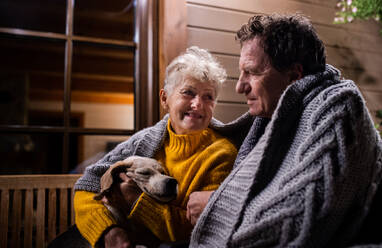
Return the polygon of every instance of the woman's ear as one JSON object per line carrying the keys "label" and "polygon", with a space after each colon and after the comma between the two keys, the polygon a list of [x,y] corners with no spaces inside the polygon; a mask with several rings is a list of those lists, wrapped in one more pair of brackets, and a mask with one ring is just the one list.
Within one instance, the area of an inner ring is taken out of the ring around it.
{"label": "woman's ear", "polygon": [[289,74],[289,82],[292,83],[297,80],[301,79],[303,76],[303,68],[301,64],[297,63],[292,65],[290,70],[288,74]]}
{"label": "woman's ear", "polygon": [[164,89],[161,89],[160,92],[160,101],[162,106],[165,111],[168,111],[167,96],[166,91],[165,93]]}

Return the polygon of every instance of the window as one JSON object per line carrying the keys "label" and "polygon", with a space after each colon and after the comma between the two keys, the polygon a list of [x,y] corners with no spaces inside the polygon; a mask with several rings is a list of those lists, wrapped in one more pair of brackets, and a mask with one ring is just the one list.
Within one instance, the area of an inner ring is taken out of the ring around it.
{"label": "window", "polygon": [[80,169],[93,162],[118,143],[125,140],[138,130],[155,123],[158,119],[156,52],[156,25],[157,7],[154,0],[118,0],[107,2],[100,0],[33,0],[2,0],[0,4],[0,82],[0,154],[3,158],[0,164],[0,174],[32,174],[81,172]]}

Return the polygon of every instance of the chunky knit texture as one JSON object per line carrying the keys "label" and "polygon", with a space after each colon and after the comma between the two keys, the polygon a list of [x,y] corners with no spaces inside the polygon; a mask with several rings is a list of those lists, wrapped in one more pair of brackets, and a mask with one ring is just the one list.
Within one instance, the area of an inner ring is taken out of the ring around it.
{"label": "chunky knit texture", "polygon": [[[118,146],[100,161],[87,169],[85,175],[78,180],[75,186],[75,200],[76,224],[82,235],[93,245],[97,242],[104,230],[115,224],[115,220],[101,203],[91,198],[99,191],[99,183],[100,177],[111,164],[132,155],[136,155],[152,157],[153,156],[163,164],[169,175],[173,176],[178,182],[178,195],[177,199],[168,204],[162,204],[143,193],[138,200],[129,217],[130,221],[137,222],[147,227],[162,241],[189,240],[192,228],[186,218],[186,207],[189,195],[194,191],[209,190],[216,190],[220,184],[231,171],[237,154],[237,149],[230,141],[209,128],[197,133],[186,135],[177,135],[171,131],[169,124],[166,126],[168,115],[163,120],[154,126],[137,133],[128,140]],[[218,125],[223,125],[215,120]]]}
{"label": "chunky knit texture", "polygon": [[[285,90],[269,123],[264,119],[257,118],[253,123],[251,131],[240,149],[234,169],[211,198],[193,230],[190,247],[341,247],[350,244],[366,215],[381,178],[382,156],[382,142],[374,126],[361,94],[353,82],[340,79],[339,71],[328,64],[324,72],[307,76],[295,82]],[[267,125],[265,130],[260,127]]]}

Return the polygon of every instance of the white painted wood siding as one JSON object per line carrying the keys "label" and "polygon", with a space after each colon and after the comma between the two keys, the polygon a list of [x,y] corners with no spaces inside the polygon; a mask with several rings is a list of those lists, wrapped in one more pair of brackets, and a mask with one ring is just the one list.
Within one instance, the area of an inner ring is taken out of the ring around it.
{"label": "white painted wood siding", "polygon": [[234,39],[236,31],[255,13],[291,13],[298,12],[310,17],[320,37],[325,43],[327,50],[327,62],[335,66],[341,70],[343,76],[356,82],[363,94],[373,117],[377,109],[382,109],[382,38],[379,34],[380,25],[372,21],[364,22],[358,21],[351,24],[333,24],[336,0],[214,0],[187,0],[187,16],[188,46],[195,45],[205,48],[212,52],[226,68],[229,78],[218,100],[218,105],[214,116],[225,122],[232,120],[248,109],[244,97],[234,92],[235,84],[239,76],[238,65],[240,50],[239,44]]}

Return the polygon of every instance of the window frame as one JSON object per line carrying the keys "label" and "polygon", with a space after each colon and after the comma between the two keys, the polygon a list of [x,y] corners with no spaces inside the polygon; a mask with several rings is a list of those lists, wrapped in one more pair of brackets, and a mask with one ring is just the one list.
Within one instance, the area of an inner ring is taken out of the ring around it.
{"label": "window frame", "polygon": [[[73,32],[73,21],[75,4],[75,0],[66,0],[66,29],[65,34],[37,31],[14,28],[0,27],[0,33],[4,33],[26,38],[34,37],[48,39],[61,40],[65,41],[64,75],[63,126],[58,127],[50,126],[32,126],[0,125],[0,133],[13,134],[17,133],[32,134],[40,134],[54,133],[63,135],[62,168],[62,173],[68,173],[69,169],[69,151],[70,137],[72,134],[81,135],[116,135],[129,136],[146,127],[153,125],[159,120],[158,73],[158,50],[157,46],[158,42],[158,1],[152,0],[134,0],[135,10],[135,35],[133,41],[127,41],[112,39],[96,38],[74,35]],[[134,129],[80,128],[70,126],[71,106],[71,81],[72,69],[73,43],[79,41],[97,44],[104,44],[118,47],[131,48],[135,48],[134,99]]]}

